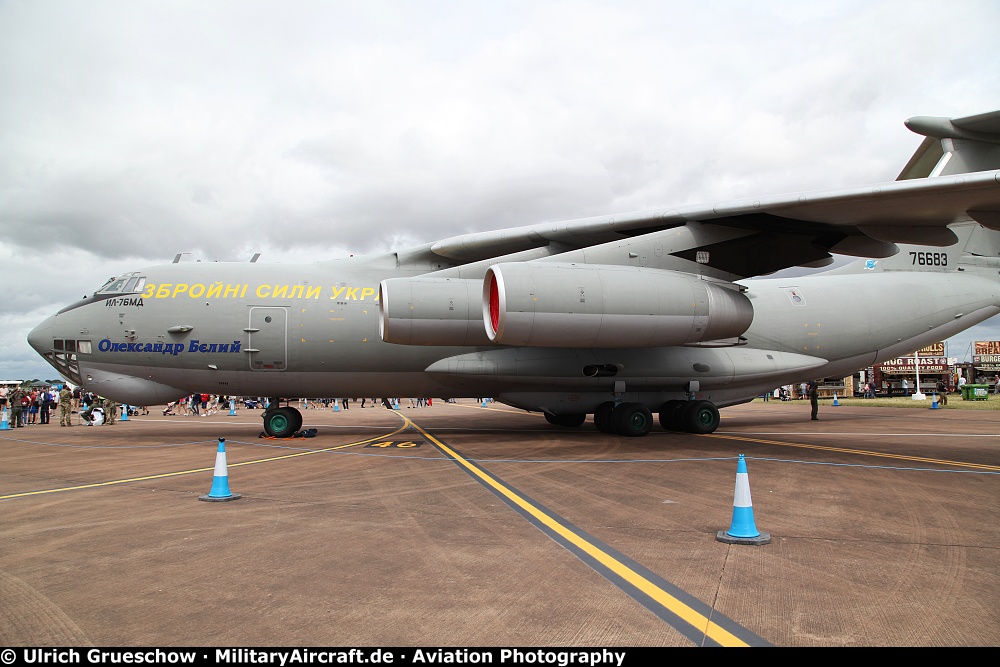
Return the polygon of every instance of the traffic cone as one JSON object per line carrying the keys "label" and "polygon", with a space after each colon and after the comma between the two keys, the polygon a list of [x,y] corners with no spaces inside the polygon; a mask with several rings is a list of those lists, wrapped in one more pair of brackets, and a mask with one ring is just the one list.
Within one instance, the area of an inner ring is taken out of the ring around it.
{"label": "traffic cone", "polygon": [[0,412],[0,430],[10,430],[9,419],[8,411],[5,405],[1,414]]}
{"label": "traffic cone", "polygon": [[837,394],[838,393],[834,392],[832,405],[835,406],[839,406],[839,402],[838,399]]}
{"label": "traffic cone", "polygon": [[216,502],[240,499],[241,495],[231,493],[229,488],[226,456],[225,449],[225,442],[224,438],[219,438],[219,443],[217,453],[212,487],[209,494],[200,496],[199,500]]}
{"label": "traffic cone", "polygon": [[931,409],[939,409],[938,397],[936,392],[934,392],[933,395]]}
{"label": "traffic cone", "polygon": [[128,412],[128,405],[126,404],[122,404],[121,409],[122,407],[122,416],[120,421],[129,421]]}
{"label": "traffic cone", "polygon": [[729,544],[744,544],[761,545],[770,543],[771,538],[769,533],[759,531],[755,525],[747,470],[744,455],[740,454],[738,460],[733,513],[729,531],[721,530],[717,532],[717,540]]}
{"label": "traffic cone", "polygon": [[488,404],[488,399],[484,398],[482,402],[482,403],[481,407],[486,408]]}
{"label": "traffic cone", "polygon": [[335,412],[339,412],[341,410],[338,399],[334,399],[334,408],[333,408]]}
{"label": "traffic cone", "polygon": [[236,416],[235,400],[230,400],[229,405],[230,409],[229,414],[229,416]]}

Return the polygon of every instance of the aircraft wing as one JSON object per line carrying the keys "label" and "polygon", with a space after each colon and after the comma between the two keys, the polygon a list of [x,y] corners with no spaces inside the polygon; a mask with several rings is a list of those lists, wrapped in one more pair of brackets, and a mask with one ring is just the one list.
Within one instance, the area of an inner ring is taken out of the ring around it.
{"label": "aircraft wing", "polygon": [[[952,223],[973,219],[990,228],[1000,230],[1000,170],[881,183],[862,187],[771,196],[678,208],[602,216],[455,236],[426,246],[423,250],[459,265],[555,244],[561,252],[628,239],[693,223],[728,227],[746,232],[735,238],[711,246],[712,267],[746,278],[792,266],[825,261],[831,253],[878,257],[889,256],[895,252],[894,242],[944,246],[954,242],[956,237],[946,226]],[[676,254],[693,260],[699,246]]]}

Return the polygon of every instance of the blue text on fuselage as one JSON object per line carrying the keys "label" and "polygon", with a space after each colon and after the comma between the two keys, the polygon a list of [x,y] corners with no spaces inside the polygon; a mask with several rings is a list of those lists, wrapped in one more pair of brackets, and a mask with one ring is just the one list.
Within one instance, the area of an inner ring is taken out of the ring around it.
{"label": "blue text on fuselage", "polygon": [[113,342],[109,339],[102,339],[98,345],[99,352],[153,353],[170,354],[175,356],[185,351],[195,353],[240,353],[242,341],[234,341],[230,343],[202,343],[197,339],[190,340],[185,349],[185,343],[161,343]]}

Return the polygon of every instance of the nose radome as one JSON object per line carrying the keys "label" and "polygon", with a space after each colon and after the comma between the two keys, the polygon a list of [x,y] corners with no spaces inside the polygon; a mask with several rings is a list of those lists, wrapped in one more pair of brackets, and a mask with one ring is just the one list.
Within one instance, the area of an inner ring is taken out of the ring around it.
{"label": "nose radome", "polygon": [[51,351],[52,343],[51,331],[53,318],[49,317],[29,332],[27,339],[28,343],[35,351],[41,355]]}

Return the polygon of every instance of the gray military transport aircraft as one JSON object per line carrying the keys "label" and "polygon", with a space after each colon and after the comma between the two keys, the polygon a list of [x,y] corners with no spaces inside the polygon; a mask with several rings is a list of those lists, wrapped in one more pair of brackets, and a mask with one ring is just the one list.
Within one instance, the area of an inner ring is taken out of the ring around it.
{"label": "gray military transport aircraft", "polygon": [[[598,430],[638,437],[651,431],[655,411],[664,429],[708,434],[720,424],[718,408],[743,403],[776,386],[818,377],[840,377],[951,336],[1000,312],[1000,111],[960,118],[915,117],[905,125],[925,138],[896,181],[858,187],[581,219],[458,236],[395,252],[299,265],[175,262],[114,276],[94,292],[45,320],[28,335],[29,343],[65,377],[100,394],[128,404],[162,404],[194,392],[272,397],[263,419],[266,433],[285,438],[301,428],[302,415],[286,401],[302,397],[357,396],[491,397],[510,406],[540,412],[555,426],[577,427],[591,414]],[[746,280],[793,266],[822,267],[833,263],[833,253],[860,258],[849,265],[805,277]]]}

